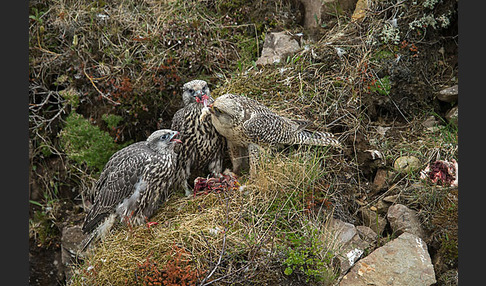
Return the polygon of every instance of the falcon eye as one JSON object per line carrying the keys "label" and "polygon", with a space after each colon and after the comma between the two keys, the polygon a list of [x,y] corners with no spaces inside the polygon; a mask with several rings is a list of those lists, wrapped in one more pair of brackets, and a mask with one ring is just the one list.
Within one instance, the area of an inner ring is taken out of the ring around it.
{"label": "falcon eye", "polygon": [[161,136],[161,140],[167,140],[169,138],[169,134],[165,134]]}
{"label": "falcon eye", "polygon": [[213,106],[214,112],[220,114],[224,113],[218,108]]}
{"label": "falcon eye", "polygon": [[195,92],[194,91],[193,89],[189,89],[189,91],[191,94]]}

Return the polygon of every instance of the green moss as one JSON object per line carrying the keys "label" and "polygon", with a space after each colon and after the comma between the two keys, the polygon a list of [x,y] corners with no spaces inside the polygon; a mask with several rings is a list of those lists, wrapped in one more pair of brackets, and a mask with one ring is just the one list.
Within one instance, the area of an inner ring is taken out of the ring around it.
{"label": "green moss", "polygon": [[124,146],[116,144],[113,139],[108,133],[101,130],[96,126],[92,125],[88,120],[84,118],[79,114],[73,112],[67,117],[65,126],[60,134],[61,144],[68,157],[79,164],[85,164],[89,167],[95,168],[98,170],[102,170],[102,169],[112,154]]}
{"label": "green moss", "polygon": [[373,55],[371,58],[371,60],[378,60],[387,59],[391,59],[395,58],[395,53],[392,52],[388,50],[380,50],[373,54]]}

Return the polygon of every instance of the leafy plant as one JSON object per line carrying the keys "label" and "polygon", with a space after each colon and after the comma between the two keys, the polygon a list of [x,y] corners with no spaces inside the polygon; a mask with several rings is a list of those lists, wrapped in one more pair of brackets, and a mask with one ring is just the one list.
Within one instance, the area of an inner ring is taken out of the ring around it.
{"label": "leafy plant", "polygon": [[331,266],[333,256],[331,252],[327,251],[321,240],[319,240],[319,233],[317,229],[308,227],[308,233],[304,234],[300,233],[288,233],[287,236],[288,243],[290,244],[286,251],[287,258],[282,262],[285,267],[284,274],[287,275],[291,275],[297,273],[305,276],[306,282],[308,282],[312,280],[316,282],[329,282],[335,278]]}
{"label": "leafy plant", "polygon": [[42,16],[47,12],[43,11],[39,11],[36,7],[32,7],[32,12],[34,13],[29,15],[29,19],[31,19],[39,23],[39,24],[43,24],[43,21]]}

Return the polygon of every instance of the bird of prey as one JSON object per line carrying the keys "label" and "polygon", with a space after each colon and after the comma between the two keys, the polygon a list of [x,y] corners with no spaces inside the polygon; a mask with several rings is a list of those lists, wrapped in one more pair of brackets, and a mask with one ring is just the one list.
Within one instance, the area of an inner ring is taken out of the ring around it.
{"label": "bird of prey", "polygon": [[182,98],[184,103],[184,107],[177,111],[173,116],[171,128],[180,132],[180,139],[185,143],[180,145],[177,151],[179,157],[176,177],[180,186],[184,189],[187,197],[192,194],[192,189],[188,182],[189,179],[193,179],[199,175],[205,175],[209,172],[216,176],[222,172],[222,167],[226,146],[226,140],[219,134],[211,123],[210,117],[200,121],[201,112],[204,107],[213,102],[207,82],[202,80],[193,80],[183,85],[183,91]]}
{"label": "bird of prey", "polygon": [[82,228],[84,233],[91,233],[86,240],[82,249],[84,250],[94,238],[103,238],[110,230],[117,220],[134,225],[140,225],[147,221],[159,206],[169,195],[169,189],[173,183],[175,172],[177,156],[174,150],[175,143],[182,143],[176,138],[179,132],[166,129],[154,131],[146,140],[132,144],[118,151],[111,156],[94,187],[95,198],[93,204],[84,221]]}
{"label": "bird of prey", "polygon": [[329,145],[340,147],[339,141],[333,138],[333,134],[325,132],[311,131],[306,129],[310,122],[299,120],[294,120],[278,115],[264,105],[250,98],[233,94],[224,94],[216,99],[209,107],[204,109],[200,119],[204,120],[210,113],[212,122],[217,131],[226,138],[233,167],[233,172],[238,173],[246,153],[250,160],[250,172],[255,170],[257,156],[262,146],[296,145],[294,144],[325,146]]}

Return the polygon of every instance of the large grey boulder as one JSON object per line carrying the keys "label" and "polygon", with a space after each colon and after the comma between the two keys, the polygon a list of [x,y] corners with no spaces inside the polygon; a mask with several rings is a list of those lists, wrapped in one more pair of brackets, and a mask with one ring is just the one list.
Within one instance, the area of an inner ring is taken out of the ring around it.
{"label": "large grey boulder", "polygon": [[358,261],[342,279],[339,284],[341,286],[381,285],[412,286],[427,286],[436,283],[435,273],[427,247],[424,241],[417,236],[406,232],[401,235],[397,238],[380,247],[364,258]]}

